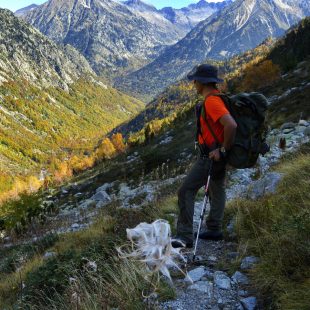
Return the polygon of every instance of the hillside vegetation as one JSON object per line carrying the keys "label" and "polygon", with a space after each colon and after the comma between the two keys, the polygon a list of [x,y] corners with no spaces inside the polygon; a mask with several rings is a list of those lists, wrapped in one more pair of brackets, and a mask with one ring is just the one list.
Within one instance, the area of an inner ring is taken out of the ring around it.
{"label": "hillside vegetation", "polygon": [[309,246],[310,240],[310,201],[309,186],[310,168],[309,164],[310,158],[310,147],[308,143],[299,153],[287,157],[276,169],[285,175],[275,195],[268,195],[258,201],[248,200],[239,200],[231,202],[227,212],[236,216],[236,229],[240,245],[247,245],[247,251],[261,258],[260,264],[250,273],[258,290],[266,302],[267,309],[293,310],[291,309],[308,310],[310,302],[310,250]]}
{"label": "hillside vegetation", "polygon": [[103,136],[116,126],[142,109],[143,103],[138,101],[102,84],[91,83],[81,79],[70,86],[69,92],[55,88],[41,89],[25,81],[3,83],[0,87],[1,108],[0,113],[1,117],[0,138],[0,159],[2,177],[7,176],[13,178],[18,175],[25,176],[33,175],[38,177],[42,168],[56,170],[54,165],[75,155],[82,159],[92,154]]}
{"label": "hillside vegetation", "polygon": [[285,36],[278,41],[275,47],[267,58],[273,61],[273,63],[278,64],[282,69],[285,72],[293,68],[300,62],[309,57],[310,53],[310,31],[309,33],[310,25],[310,16],[301,21],[298,25],[289,30]]}
{"label": "hillside vegetation", "polygon": [[[80,308],[99,309],[106,307],[119,307],[123,309],[146,309],[141,295],[153,292],[154,288],[164,299],[174,297],[174,292],[163,282],[157,283],[157,277],[146,277],[143,264],[118,259],[115,247],[124,243],[126,239],[125,229],[145,221],[149,222],[158,218],[165,218],[172,222],[171,212],[175,212],[175,194],[179,182],[156,193],[154,200],[141,209],[124,209],[113,203],[104,208],[96,218],[94,225],[83,231],[59,236],[48,234],[41,240],[30,245],[17,245],[8,249],[0,249],[0,303],[10,310],[13,305],[33,309],[70,309],[76,307],[76,299],[71,299],[73,293],[77,291],[82,293],[79,304]],[[66,186],[52,193],[56,201],[51,210],[34,210],[42,201],[40,196],[23,197],[19,204],[6,205],[0,217],[8,229],[17,228],[11,236],[21,240],[34,230],[42,234],[50,227],[50,223],[44,221],[44,212],[49,216],[64,204],[78,205],[77,192],[83,193],[81,199],[85,199],[105,182],[126,182],[130,180],[138,184],[140,179],[152,181],[159,181],[182,174],[188,167],[190,161],[179,162],[179,154],[185,151],[189,156],[193,151],[194,114],[189,110],[178,117],[142,147],[138,146],[130,148],[127,154],[121,154],[112,160],[101,163],[94,168],[73,177]],[[174,137],[172,143],[159,145],[166,135],[166,129]],[[133,156],[138,151],[142,161],[127,162],[129,156]],[[97,263],[97,271],[92,271],[86,266],[89,260]],[[42,258],[46,252],[56,253],[55,257],[48,259]],[[20,292],[20,280],[26,287]],[[54,229],[60,225],[53,220]],[[39,194],[45,199],[48,192]],[[167,169],[161,170],[163,164],[167,164]],[[77,282],[70,282],[70,278],[75,278]],[[32,226],[27,220],[32,217]],[[68,195],[63,195],[64,191],[68,191]],[[17,270],[22,265],[22,271]]]}
{"label": "hillside vegetation", "polygon": [[64,178],[69,177],[75,172],[91,167],[97,162],[112,154],[117,146],[107,148],[104,136],[115,127],[142,110],[144,104],[140,101],[130,97],[106,85],[96,75],[84,57],[71,46],[58,46],[32,27],[16,17],[8,10],[0,9],[0,162],[0,202],[11,197],[15,198],[23,191],[34,192],[43,185],[47,186],[52,181],[60,181]]}

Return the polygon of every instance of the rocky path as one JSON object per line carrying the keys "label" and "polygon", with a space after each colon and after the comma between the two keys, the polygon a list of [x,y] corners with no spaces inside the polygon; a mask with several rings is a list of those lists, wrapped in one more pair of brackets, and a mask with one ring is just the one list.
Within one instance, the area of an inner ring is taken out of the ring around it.
{"label": "rocky path", "polygon": [[[201,309],[224,310],[255,310],[259,309],[258,302],[246,272],[255,266],[260,260],[256,257],[251,256],[245,257],[241,260],[242,253],[238,253],[237,244],[232,242],[220,241],[219,242],[199,240],[196,264],[189,263],[187,270],[189,275],[194,283],[192,284],[186,279],[175,278],[174,283],[177,295],[176,299],[161,304],[159,308],[163,310],[197,310]],[[263,158],[261,158],[257,168],[247,169],[235,171],[229,175],[229,184],[227,190],[227,199],[231,200],[237,197],[246,197],[252,199],[256,199],[274,192],[282,177],[281,173],[269,172],[272,165],[276,164],[284,153],[295,151],[300,145],[309,141],[310,131],[310,123],[306,121],[302,120],[297,124],[289,123],[284,124],[279,130],[273,130],[270,134],[269,138],[273,145],[270,152]],[[194,226],[194,231],[197,231],[200,213],[203,203],[199,202],[195,205]],[[277,141],[281,138],[286,138],[286,145],[285,149],[279,149]],[[233,219],[226,229],[232,234],[234,224]],[[229,265],[233,266],[236,270],[233,274],[226,269]],[[192,251],[184,254],[190,262],[192,258]],[[258,173],[260,178],[255,179]],[[240,261],[240,265],[235,264]]]}
{"label": "rocky path", "polygon": [[[192,251],[184,253],[189,262],[188,265],[188,274],[193,281],[193,284],[186,278],[174,280],[177,296],[175,300],[166,302],[160,305],[160,309],[165,310],[186,310],[190,309],[194,310],[205,309],[220,310],[218,309],[231,310],[252,310],[257,309],[257,300],[255,296],[255,292],[252,291],[250,282],[246,272],[258,262],[258,258],[254,257],[246,257],[241,261],[240,270],[235,272],[230,276],[226,267],[220,268],[220,265],[227,266],[230,264],[235,264],[238,259],[240,253],[237,252],[237,244],[233,242],[219,241],[211,241],[199,240],[196,261],[192,264]],[[196,205],[195,216],[195,223],[197,227],[202,203]]]}

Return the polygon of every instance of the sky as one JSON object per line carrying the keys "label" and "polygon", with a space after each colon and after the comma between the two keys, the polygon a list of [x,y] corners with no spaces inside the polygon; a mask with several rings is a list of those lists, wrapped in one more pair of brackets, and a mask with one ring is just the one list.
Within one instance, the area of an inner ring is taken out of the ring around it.
{"label": "sky", "polygon": [[[0,8],[6,8],[15,11],[19,9],[27,6],[34,3],[37,4],[41,4],[47,1],[45,0],[0,0]],[[159,9],[163,7],[170,6],[174,7],[175,8],[179,8],[184,7],[192,3],[198,2],[200,0],[145,0],[143,1],[154,5],[155,6]],[[222,0],[211,0],[208,2],[220,2],[224,0]]]}

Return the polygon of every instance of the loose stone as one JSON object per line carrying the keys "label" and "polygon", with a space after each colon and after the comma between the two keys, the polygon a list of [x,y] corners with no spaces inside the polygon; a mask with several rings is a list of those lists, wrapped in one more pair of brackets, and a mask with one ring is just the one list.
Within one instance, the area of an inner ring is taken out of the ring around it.
{"label": "loose stone", "polygon": [[310,126],[308,127],[304,130],[304,135],[306,136],[310,136]]}
{"label": "loose stone", "polygon": [[249,284],[249,281],[247,276],[242,273],[238,271],[236,271],[232,277],[232,280],[239,284],[244,285],[245,285]]}
{"label": "loose stone", "polygon": [[48,259],[56,256],[56,253],[54,252],[46,252],[43,257],[44,259]]}
{"label": "loose stone", "polygon": [[188,287],[188,290],[196,290],[201,292],[208,295],[206,296],[209,298],[213,297],[212,296],[213,288],[213,286],[212,282],[206,281],[199,281],[194,284]]}
{"label": "loose stone", "polygon": [[248,292],[245,290],[240,290],[239,289],[238,294],[240,297],[244,297],[248,296]]}
{"label": "loose stone", "polygon": [[220,271],[216,271],[214,274],[214,282],[218,288],[226,290],[230,290],[231,288],[231,283],[230,279],[225,273]]}
{"label": "loose stone", "polygon": [[255,310],[257,306],[257,302],[256,297],[246,297],[248,298],[244,298],[240,300],[245,310]]}
{"label": "loose stone", "polygon": [[296,124],[291,122],[287,123],[285,123],[279,128],[282,130],[294,128]]}
{"label": "loose stone", "polygon": [[298,126],[303,126],[308,127],[309,125],[309,123],[305,120],[300,120],[298,124],[300,125]]}
{"label": "loose stone", "polygon": [[289,129],[284,129],[283,132],[284,134],[288,134],[294,131],[294,128],[287,128]]}
{"label": "loose stone", "polygon": [[201,278],[206,274],[205,267],[203,266],[201,266],[188,272],[187,277],[185,279],[186,282],[190,282],[190,278],[194,283],[202,279]]}

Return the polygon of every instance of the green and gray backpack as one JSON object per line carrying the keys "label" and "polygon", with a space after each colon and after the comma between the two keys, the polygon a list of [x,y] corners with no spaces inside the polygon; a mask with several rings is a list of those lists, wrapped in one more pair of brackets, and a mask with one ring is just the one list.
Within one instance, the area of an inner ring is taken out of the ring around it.
{"label": "green and gray backpack", "polygon": [[[233,146],[229,151],[227,155],[227,163],[233,167],[240,169],[253,167],[256,163],[260,154],[265,155],[270,149],[269,145],[266,143],[266,139],[268,131],[265,120],[268,105],[268,101],[265,96],[260,93],[252,92],[254,93],[242,93],[231,96],[224,94],[214,94],[222,99],[230,113],[238,125]],[[203,105],[201,113],[205,120],[211,133],[218,144],[220,143],[207,121]]]}

